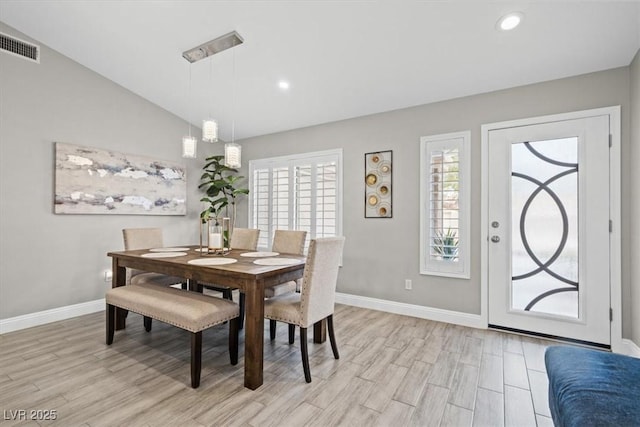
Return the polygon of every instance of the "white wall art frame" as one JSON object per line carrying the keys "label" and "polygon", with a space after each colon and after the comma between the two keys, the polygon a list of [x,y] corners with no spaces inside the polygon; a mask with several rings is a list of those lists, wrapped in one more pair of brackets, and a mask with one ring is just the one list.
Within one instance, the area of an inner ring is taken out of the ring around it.
{"label": "white wall art frame", "polygon": [[177,163],[140,156],[58,142],[55,146],[55,184],[54,213],[59,214],[116,214],[139,215],[186,215],[186,167]]}

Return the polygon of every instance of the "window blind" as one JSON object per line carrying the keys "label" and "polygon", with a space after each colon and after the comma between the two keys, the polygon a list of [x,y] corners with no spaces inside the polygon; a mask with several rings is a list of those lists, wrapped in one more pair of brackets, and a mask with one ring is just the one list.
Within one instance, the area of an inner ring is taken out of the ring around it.
{"label": "window blind", "polygon": [[307,247],[310,240],[317,237],[341,236],[341,167],[342,153],[340,149],[332,151],[250,161],[250,226],[261,230],[258,246],[262,249],[269,248],[272,237],[276,229],[289,230],[303,230],[308,232]]}

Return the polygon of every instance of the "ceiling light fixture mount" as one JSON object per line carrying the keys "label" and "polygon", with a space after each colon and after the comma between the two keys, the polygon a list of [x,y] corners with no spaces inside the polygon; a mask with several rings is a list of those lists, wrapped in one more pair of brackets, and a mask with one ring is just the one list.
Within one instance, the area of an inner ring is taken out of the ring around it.
{"label": "ceiling light fixture mount", "polygon": [[224,35],[203,44],[189,50],[183,52],[182,56],[191,63],[193,63],[210,56],[236,46],[242,44],[245,40],[235,31],[233,31]]}
{"label": "ceiling light fixture mount", "polygon": [[513,12],[503,16],[498,20],[496,24],[496,28],[500,31],[509,31],[515,29],[522,21],[524,17],[524,14],[520,12]]}

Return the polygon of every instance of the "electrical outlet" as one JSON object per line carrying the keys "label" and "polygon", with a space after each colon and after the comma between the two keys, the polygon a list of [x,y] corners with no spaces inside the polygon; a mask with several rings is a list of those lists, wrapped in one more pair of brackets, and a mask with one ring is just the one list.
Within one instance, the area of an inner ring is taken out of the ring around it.
{"label": "electrical outlet", "polygon": [[405,282],[405,289],[408,290],[412,290],[412,280],[410,279],[406,279]]}
{"label": "electrical outlet", "polygon": [[107,282],[113,281],[112,280],[112,271],[110,270],[104,270],[103,273],[104,277],[104,281]]}

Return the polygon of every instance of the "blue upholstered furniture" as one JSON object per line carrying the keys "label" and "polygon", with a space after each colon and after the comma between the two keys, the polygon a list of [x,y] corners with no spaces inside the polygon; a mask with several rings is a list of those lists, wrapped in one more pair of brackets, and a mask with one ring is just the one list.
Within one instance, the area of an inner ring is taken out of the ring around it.
{"label": "blue upholstered furniture", "polygon": [[640,426],[640,359],[608,352],[572,347],[554,346],[547,349],[545,355],[545,362],[549,383],[549,403],[552,417],[556,427],[578,426]]}

